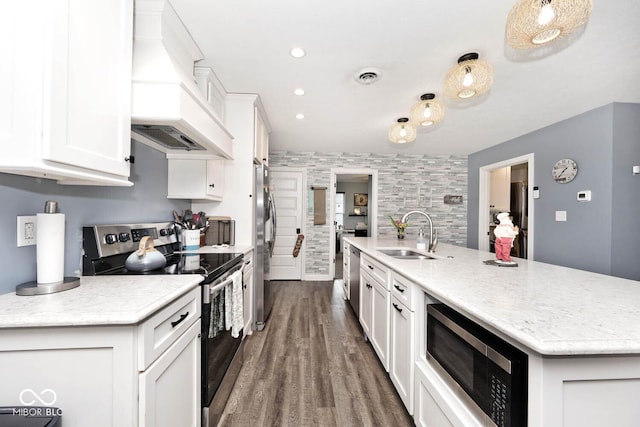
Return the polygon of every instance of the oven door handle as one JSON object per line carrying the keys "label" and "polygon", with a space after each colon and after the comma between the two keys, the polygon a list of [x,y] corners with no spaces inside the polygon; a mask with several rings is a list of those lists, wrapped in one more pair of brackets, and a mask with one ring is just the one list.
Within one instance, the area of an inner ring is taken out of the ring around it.
{"label": "oven door handle", "polygon": [[225,287],[229,284],[233,282],[233,278],[229,278],[218,284],[210,289],[210,295],[212,295],[216,293]]}

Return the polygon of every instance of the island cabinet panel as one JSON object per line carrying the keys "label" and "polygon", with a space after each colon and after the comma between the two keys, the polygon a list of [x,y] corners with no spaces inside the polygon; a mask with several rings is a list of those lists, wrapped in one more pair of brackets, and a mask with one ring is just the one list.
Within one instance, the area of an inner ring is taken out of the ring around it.
{"label": "island cabinet panel", "polygon": [[529,418],[529,426],[603,426],[630,427],[639,425],[640,415],[640,406],[637,398],[640,394],[640,356],[606,356],[596,357],[582,356],[550,358],[530,355]]}

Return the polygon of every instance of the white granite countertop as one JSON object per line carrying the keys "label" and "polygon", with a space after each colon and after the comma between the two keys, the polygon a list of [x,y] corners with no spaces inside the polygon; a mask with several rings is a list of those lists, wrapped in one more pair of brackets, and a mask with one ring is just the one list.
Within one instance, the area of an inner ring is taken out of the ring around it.
{"label": "white granite countertop", "polygon": [[0,295],[0,328],[66,326],[111,325],[136,324],[197,286],[202,280],[202,276],[195,274],[188,275],[110,276],[82,276],[80,286],[66,291],[46,295],[28,296],[18,296],[14,292]]}
{"label": "white granite countertop", "polygon": [[441,243],[436,251],[434,260],[399,260],[380,253],[375,248],[405,247],[415,249],[415,240],[407,240],[347,237],[348,242],[409,279],[421,285],[430,295],[491,329],[498,331],[539,354],[548,355],[640,354],[640,282],[538,262],[516,259],[519,267],[499,267],[482,264],[484,260],[495,259],[495,254]]}

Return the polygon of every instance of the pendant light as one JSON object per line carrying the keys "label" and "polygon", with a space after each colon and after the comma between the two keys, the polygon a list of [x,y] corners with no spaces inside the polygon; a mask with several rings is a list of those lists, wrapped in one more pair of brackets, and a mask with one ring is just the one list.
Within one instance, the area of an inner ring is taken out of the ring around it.
{"label": "pendant light", "polygon": [[420,102],[414,105],[411,110],[410,121],[414,126],[423,128],[431,126],[443,120],[444,116],[444,107],[441,101],[435,99],[435,94],[431,93],[427,93],[420,96]]}
{"label": "pendant light", "polygon": [[479,54],[474,52],[463,55],[458,59],[458,63],[447,72],[444,85],[444,94],[450,98],[460,100],[466,99],[483,94],[491,88],[493,81],[493,67],[487,61],[479,60]]}
{"label": "pendant light", "polygon": [[416,129],[413,125],[409,123],[409,119],[405,117],[406,118],[399,118],[396,124],[392,125],[389,130],[389,140],[394,143],[401,144],[409,143],[414,141],[417,134]]}
{"label": "pendant light", "polygon": [[513,49],[529,49],[545,45],[570,34],[588,22],[593,6],[593,0],[519,0],[513,7],[508,15],[506,27],[506,41]]}

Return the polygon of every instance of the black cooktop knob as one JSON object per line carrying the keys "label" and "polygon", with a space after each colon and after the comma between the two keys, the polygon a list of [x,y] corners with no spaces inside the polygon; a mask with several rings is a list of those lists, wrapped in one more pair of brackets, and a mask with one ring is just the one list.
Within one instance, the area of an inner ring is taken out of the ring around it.
{"label": "black cooktop knob", "polygon": [[129,240],[130,240],[130,236],[128,233],[124,232],[121,233],[120,232],[118,238],[120,242],[125,242]]}
{"label": "black cooktop knob", "polygon": [[108,244],[113,244],[117,242],[118,240],[118,236],[115,234],[107,234],[105,237],[105,242]]}
{"label": "black cooktop knob", "polygon": [[166,236],[168,233],[167,234],[167,229],[161,229],[160,231],[160,235],[162,236]]}

